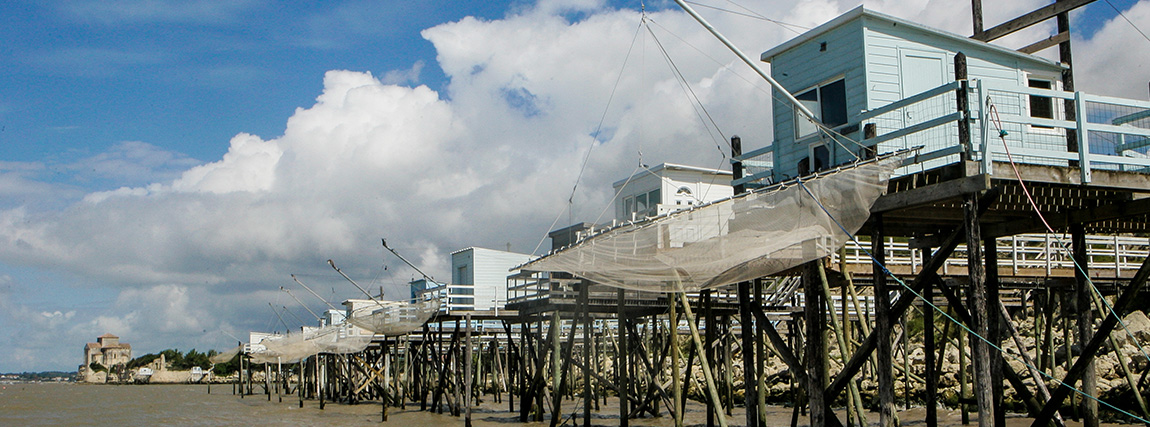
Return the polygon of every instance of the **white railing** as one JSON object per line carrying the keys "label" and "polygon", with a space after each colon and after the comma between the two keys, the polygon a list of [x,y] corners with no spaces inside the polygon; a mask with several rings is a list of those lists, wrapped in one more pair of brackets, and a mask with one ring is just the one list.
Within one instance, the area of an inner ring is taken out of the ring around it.
{"label": "white railing", "polygon": [[[859,125],[876,124],[876,135],[860,143],[865,146],[876,146],[878,153],[919,146],[923,148],[895,175],[903,175],[955,162],[964,151],[970,159],[981,161],[981,173],[993,174],[992,162],[1008,161],[1007,149],[1016,163],[1062,166],[1078,165],[1080,183],[1091,183],[1093,171],[1104,170],[1150,172],[1150,102],[1144,101],[1028,87],[984,80],[971,80],[968,90],[969,112],[957,111],[956,90],[962,87],[962,82],[951,82],[878,108],[863,112],[858,119]],[[960,146],[958,138],[958,125],[965,115],[970,119],[970,147]],[[1030,105],[1046,105],[1052,118],[1033,117]],[[1078,147],[1075,152],[1070,149],[1071,142]]]}
{"label": "white railing", "polygon": [[[1075,268],[1070,251],[1070,235],[1025,234],[996,239],[999,270],[1009,268],[1013,275],[1036,276],[1048,276],[1062,274],[1072,274]],[[1133,274],[1150,254],[1150,238],[1145,237],[1090,235],[1086,237],[1089,270],[1094,277],[1121,277]],[[888,238],[886,245],[886,266],[891,267],[902,267],[912,273],[919,273],[925,260],[920,250],[912,250],[907,242]],[[850,241],[845,248],[845,262],[850,265],[871,265],[869,241],[865,241],[862,246]],[[951,267],[965,268],[967,264],[965,245],[959,245],[940,270],[941,275],[948,274]],[[832,262],[839,262],[837,254]]]}

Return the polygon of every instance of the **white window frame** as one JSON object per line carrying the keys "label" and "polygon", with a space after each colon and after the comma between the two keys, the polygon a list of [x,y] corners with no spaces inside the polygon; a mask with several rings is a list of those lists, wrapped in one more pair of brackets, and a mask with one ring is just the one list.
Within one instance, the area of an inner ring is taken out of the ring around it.
{"label": "white window frame", "polygon": [[[796,98],[804,95],[813,90],[815,94],[816,99],[813,104],[808,104],[809,101],[799,101],[810,110],[814,115],[816,120],[822,123],[822,88],[839,81],[844,81],[845,87],[845,74],[841,74],[815,84],[795,93]],[[792,125],[796,142],[801,142],[814,136],[818,135],[818,127],[809,121],[797,108],[792,108]],[[800,129],[802,127],[807,127],[810,132],[800,133],[808,129]]]}
{"label": "white window frame", "polygon": [[[1030,85],[1031,81],[1042,81],[1051,83],[1051,90],[1059,91],[1063,89],[1059,76],[1028,73],[1023,74],[1024,81],[1023,83],[1026,88],[1031,89]],[[1031,124],[1027,124],[1027,131],[1035,134],[1054,135],[1065,135],[1065,129],[1057,127],[1038,126]],[[1049,100],[1051,104],[1052,117],[1047,118],[1051,120],[1065,120],[1064,106],[1061,98],[1055,98],[1051,97]],[[1022,98],[1022,104],[1025,118],[1037,118],[1032,115],[1031,102],[1032,95],[1024,95]]]}
{"label": "white window frame", "polygon": [[[834,155],[833,146],[824,141],[822,140],[808,144],[808,156],[809,168],[812,173],[828,169],[834,164]],[[825,147],[827,151],[827,164],[822,168],[817,168],[815,162],[815,150],[820,147]]]}

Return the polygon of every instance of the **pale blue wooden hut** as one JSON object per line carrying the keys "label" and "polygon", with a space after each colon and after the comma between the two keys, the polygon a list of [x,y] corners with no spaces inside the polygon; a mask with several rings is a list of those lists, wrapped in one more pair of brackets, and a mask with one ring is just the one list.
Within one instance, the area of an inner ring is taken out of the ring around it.
{"label": "pale blue wooden hut", "polygon": [[[1086,165],[1077,178],[1084,183],[1091,181],[1091,169],[1128,170],[1146,168],[1145,146],[1130,142],[1145,140],[1147,102],[1115,99],[1062,91],[1061,75],[1066,67],[1050,60],[932,28],[859,7],[761,54],[761,60],[770,64],[770,74],[835,132],[822,132],[777,95],[773,105],[774,143],[740,157],[754,174],[734,183],[777,181],[851,162],[872,152],[891,152],[902,148],[923,147],[899,174],[918,172],[958,162],[961,157],[982,163],[983,173],[993,173],[993,162],[1003,162],[1008,148],[1016,162],[1054,166]],[[966,56],[969,108],[960,112],[956,106],[955,56],[960,52]],[[966,147],[959,144],[958,122],[969,116],[972,138]],[[868,139],[864,129],[873,124],[874,135]]]}

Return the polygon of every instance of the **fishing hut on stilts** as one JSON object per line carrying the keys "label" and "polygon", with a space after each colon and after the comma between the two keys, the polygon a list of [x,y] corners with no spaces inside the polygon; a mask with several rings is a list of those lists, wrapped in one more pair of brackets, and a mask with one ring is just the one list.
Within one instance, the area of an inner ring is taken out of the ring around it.
{"label": "fishing hut on stilts", "polygon": [[[635,417],[668,416],[667,424],[681,425],[689,405],[704,405],[708,425],[766,425],[768,396],[793,403],[792,425],[870,425],[875,410],[882,427],[897,425],[896,396],[925,403],[925,425],[937,425],[939,402],[952,401],[982,426],[1003,425],[1008,391],[1038,426],[1063,425],[1063,417],[1079,417],[1085,425],[1098,425],[1100,405],[1125,420],[1150,420],[1143,394],[1146,364],[1131,361],[1124,347],[1143,348],[1121,321],[1138,305],[1150,272],[1150,152],[1150,102],[1092,95],[1074,90],[1066,32],[1018,51],[985,43],[1045,19],[1056,19],[1065,32],[1067,12],[1090,1],[1066,0],[985,31],[975,1],[975,36],[968,39],[859,7],[762,54],[758,62],[738,55],[776,88],[773,143],[744,153],[741,140],[732,139],[734,197],[613,226],[577,225],[552,232],[553,252],[521,266],[507,278],[506,311],[441,311],[412,332],[375,342],[362,353],[313,357],[305,365],[304,390],[327,401],[382,400],[384,408],[404,404],[469,418],[480,399],[493,399],[524,422],[627,425]],[[1113,351],[1132,400],[1108,403],[1099,396],[1094,358]],[[1030,53],[1060,45],[1060,63]],[[940,394],[944,382],[959,383],[954,397]],[[776,359],[787,369],[767,375]],[[788,377],[784,388],[767,383]],[[769,61],[770,76],[757,66]]]}

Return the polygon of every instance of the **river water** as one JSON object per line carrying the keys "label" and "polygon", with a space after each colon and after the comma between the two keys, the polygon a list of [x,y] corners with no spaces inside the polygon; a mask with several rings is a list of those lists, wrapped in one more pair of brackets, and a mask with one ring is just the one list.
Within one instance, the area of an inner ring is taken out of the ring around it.
{"label": "river water", "polygon": [[[0,426],[99,426],[176,425],[207,426],[269,425],[286,426],[336,425],[341,426],[374,425],[397,425],[402,427],[463,425],[463,418],[417,410],[419,405],[408,405],[407,409],[389,408],[389,422],[381,424],[380,405],[371,403],[352,405],[328,403],[321,411],[317,401],[306,400],[302,409],[296,396],[274,396],[258,395],[241,397],[232,394],[232,385],[218,384],[212,386],[210,395],[206,385],[93,385],[44,383],[40,384],[0,384]],[[548,426],[550,421],[519,423],[517,413],[508,412],[508,403],[496,403],[489,397],[473,411],[473,426],[516,426],[535,427]],[[592,413],[592,424],[602,426],[618,425],[618,410],[616,405],[607,405]],[[793,408],[771,407],[767,417],[768,426],[790,426]],[[691,401],[685,413],[685,425],[705,425],[706,417],[703,405]],[[674,424],[664,410],[663,416],[632,419],[631,426],[661,426]],[[925,412],[921,407],[900,413],[904,426],[921,425]],[[950,426],[962,425],[959,412],[939,409],[939,425]],[[563,414],[582,413],[581,402],[564,401]],[[742,425],[743,415],[741,408],[736,408],[729,419],[731,425]],[[1009,426],[1027,426],[1030,420],[1020,417],[1010,417]],[[871,424],[877,423],[878,415],[872,413],[867,417]],[[798,425],[807,425],[807,419],[799,416]],[[971,415],[972,424],[977,425],[976,414]]]}

